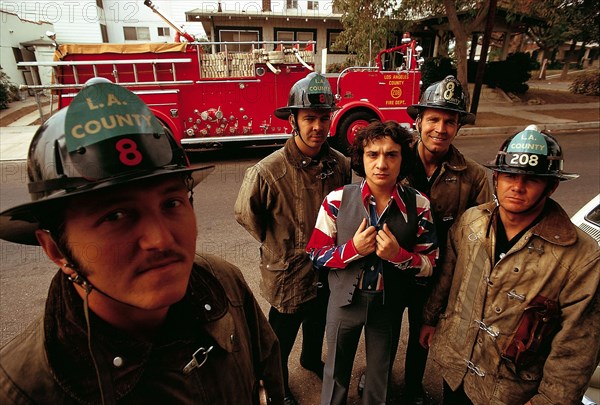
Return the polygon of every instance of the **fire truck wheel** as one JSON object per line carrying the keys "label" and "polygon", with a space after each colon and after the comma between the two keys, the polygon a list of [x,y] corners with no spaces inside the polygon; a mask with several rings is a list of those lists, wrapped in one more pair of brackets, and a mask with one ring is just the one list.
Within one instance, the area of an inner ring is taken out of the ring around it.
{"label": "fire truck wheel", "polygon": [[356,111],[351,113],[342,119],[339,125],[334,139],[335,147],[341,152],[347,156],[349,156],[350,149],[357,131],[366,126],[373,120],[377,119],[377,117],[374,113],[366,111]]}
{"label": "fire truck wheel", "polygon": [[171,137],[175,139],[180,139],[177,137],[175,137],[173,132],[166,123],[161,120],[159,120],[166,133],[171,136]]}

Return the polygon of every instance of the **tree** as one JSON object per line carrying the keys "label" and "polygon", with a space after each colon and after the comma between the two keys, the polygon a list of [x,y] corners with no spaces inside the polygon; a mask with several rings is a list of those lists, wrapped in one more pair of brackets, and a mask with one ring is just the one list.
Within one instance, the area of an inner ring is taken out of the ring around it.
{"label": "tree", "polygon": [[575,49],[577,42],[581,42],[580,55],[576,60],[581,65],[586,45],[591,42],[598,42],[599,38],[600,12],[600,0],[582,0],[568,3],[565,7],[566,11],[564,14],[568,21],[568,29],[567,33],[571,38],[571,46],[568,53],[565,58],[565,62],[561,77],[562,81],[566,79],[569,68],[570,62],[575,60]]}
{"label": "tree", "polygon": [[373,61],[375,55],[382,49],[386,48],[387,43],[391,38],[394,32],[400,30],[400,22],[393,18],[393,10],[397,8],[396,0],[374,0],[370,1],[358,0],[336,0],[336,6],[342,14],[341,20],[344,30],[340,34],[335,44],[336,47],[347,47],[349,53],[353,54],[354,64],[364,66]]}
{"label": "tree", "polygon": [[[551,59],[561,45],[570,42],[572,46],[565,60],[565,77],[568,70],[568,66],[577,42],[582,42],[582,49],[587,43],[599,41],[600,10],[600,0],[548,0],[541,2],[532,3],[532,12],[544,20],[547,24],[540,26],[528,26],[528,35],[533,39],[543,52],[543,60]],[[541,77],[545,79],[545,70],[542,68]]]}
{"label": "tree", "polygon": [[[440,15],[448,18],[449,26],[454,36],[455,41],[454,56],[457,68],[457,77],[460,82],[465,84],[464,90],[468,97],[467,74],[467,57],[468,43],[471,38],[471,34],[476,31],[481,31],[488,13],[490,0],[485,0],[481,1],[473,8],[473,1],[455,0],[403,0],[397,12],[397,16],[403,19],[410,20],[421,17],[435,15]],[[458,15],[459,11],[463,13],[460,20]]]}

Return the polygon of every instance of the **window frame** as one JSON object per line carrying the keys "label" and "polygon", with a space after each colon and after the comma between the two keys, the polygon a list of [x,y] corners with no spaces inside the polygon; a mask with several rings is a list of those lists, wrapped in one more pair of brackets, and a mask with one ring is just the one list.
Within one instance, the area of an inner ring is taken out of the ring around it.
{"label": "window frame", "polygon": [[344,30],[340,29],[327,29],[326,33],[327,35],[327,53],[334,54],[348,54],[348,48],[346,47],[342,50],[334,50],[331,45],[336,41],[332,41],[332,35],[338,35]]}
{"label": "window frame", "polygon": [[[223,26],[221,27],[216,27],[215,31],[218,38],[218,42],[228,42],[223,40],[222,35],[223,32],[237,32],[238,34],[243,32],[246,33],[256,33],[257,38],[251,41],[262,41],[262,27],[252,27],[230,26]],[[238,45],[238,49],[232,50],[230,46],[228,46],[228,51],[233,52],[249,52],[252,48],[252,44],[244,45]],[[242,42],[244,41],[237,40],[231,42]],[[218,51],[224,52],[224,48]]]}
{"label": "window frame", "polygon": [[[157,27],[157,33],[159,37],[169,37],[171,36],[170,31],[170,27],[164,27],[160,26],[162,27]],[[162,34],[161,32],[162,30]]]}
{"label": "window frame", "polygon": [[[298,33],[311,33],[313,38],[309,41],[314,41],[314,46],[313,50],[315,54],[317,51],[317,29],[301,29],[289,27],[274,27],[273,38],[277,41],[283,41],[278,38],[278,32],[289,32],[293,33],[293,39],[290,41],[300,41],[298,38]],[[275,44],[274,49],[279,45]]]}
{"label": "window frame", "polygon": [[[123,26],[124,40],[127,41],[149,41],[151,40],[150,29],[149,27],[129,26]],[[135,37],[137,38],[133,39],[127,38],[126,30],[133,30],[135,33]],[[140,31],[143,31],[141,30],[145,30],[147,34],[147,38],[140,38]]]}

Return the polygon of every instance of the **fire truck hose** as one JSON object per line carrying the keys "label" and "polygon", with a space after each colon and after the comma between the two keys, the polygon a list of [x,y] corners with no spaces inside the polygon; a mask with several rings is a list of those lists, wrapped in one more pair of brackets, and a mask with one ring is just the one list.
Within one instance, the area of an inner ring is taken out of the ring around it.
{"label": "fire truck hose", "polygon": [[281,72],[281,70],[277,68],[268,61],[266,61],[266,64],[269,69],[275,74],[280,74]]}
{"label": "fire truck hose", "polygon": [[302,58],[297,51],[293,53],[295,56],[302,65],[309,70],[312,71],[314,70],[314,68],[306,63]]}

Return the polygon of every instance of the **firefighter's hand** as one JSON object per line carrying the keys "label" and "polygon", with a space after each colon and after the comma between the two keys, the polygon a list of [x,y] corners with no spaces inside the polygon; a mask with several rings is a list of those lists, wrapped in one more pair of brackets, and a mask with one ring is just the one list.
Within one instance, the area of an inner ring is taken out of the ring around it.
{"label": "firefighter's hand", "polygon": [[361,256],[365,256],[375,251],[376,247],[376,228],[373,226],[367,226],[367,220],[363,218],[363,219],[352,240],[355,247],[357,251]]}
{"label": "firefighter's hand", "polygon": [[383,259],[390,261],[394,259],[398,254],[401,248],[396,239],[389,228],[387,224],[384,224],[382,229],[377,232],[376,245],[376,255]]}
{"label": "firefighter's hand", "polygon": [[432,340],[435,333],[436,328],[434,326],[426,325],[422,325],[420,332],[419,341],[422,347],[426,349],[429,349]]}

